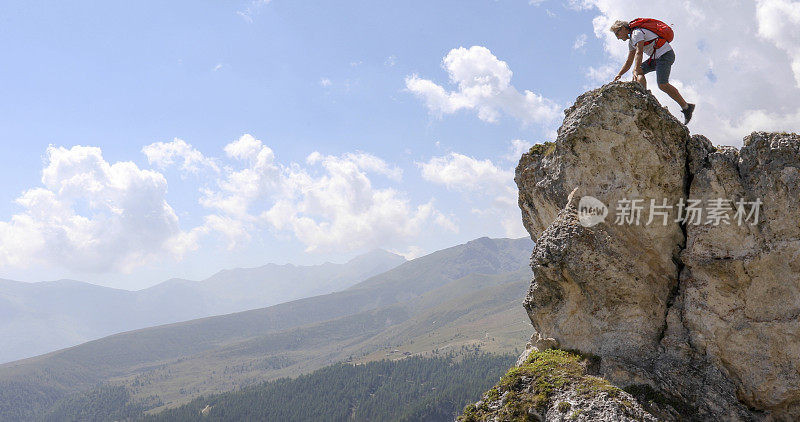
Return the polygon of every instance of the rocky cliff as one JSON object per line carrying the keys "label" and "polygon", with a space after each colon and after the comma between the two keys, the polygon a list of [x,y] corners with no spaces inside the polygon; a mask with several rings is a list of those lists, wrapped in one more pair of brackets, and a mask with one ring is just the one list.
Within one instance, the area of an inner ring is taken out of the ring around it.
{"label": "rocky cliff", "polygon": [[[716,147],[703,136],[693,135],[637,83],[616,82],[583,94],[568,110],[555,142],[537,145],[521,157],[516,173],[523,223],[536,243],[530,262],[534,275],[524,306],[536,331],[515,372],[525,374],[512,383],[501,383],[463,416],[464,420],[732,420],[800,420],[800,135],[756,132],[744,138],[743,148]],[[543,364],[547,349],[572,350],[571,358],[581,369],[542,387],[538,380],[552,376],[552,369]],[[592,397],[581,379],[600,376],[618,390],[601,389]]]}

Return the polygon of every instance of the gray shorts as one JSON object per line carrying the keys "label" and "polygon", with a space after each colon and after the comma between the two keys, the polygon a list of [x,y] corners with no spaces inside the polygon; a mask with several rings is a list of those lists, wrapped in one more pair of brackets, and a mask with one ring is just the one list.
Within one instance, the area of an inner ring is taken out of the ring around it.
{"label": "gray shorts", "polygon": [[671,67],[675,60],[675,55],[672,49],[655,59],[648,59],[643,61],[641,67],[643,75],[656,70],[657,84],[665,84],[669,82],[669,78]]}

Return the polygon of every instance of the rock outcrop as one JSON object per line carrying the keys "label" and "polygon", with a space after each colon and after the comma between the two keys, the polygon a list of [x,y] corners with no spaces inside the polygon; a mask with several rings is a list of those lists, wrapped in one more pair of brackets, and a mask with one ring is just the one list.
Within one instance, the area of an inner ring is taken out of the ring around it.
{"label": "rock outcrop", "polygon": [[460,418],[461,422],[474,422],[484,420],[539,421],[575,421],[656,422],[655,418],[640,406],[634,397],[603,379],[587,374],[597,357],[583,356],[576,353],[558,350],[528,353],[519,363],[502,378],[498,385],[487,392],[481,401],[468,407]]}
{"label": "rock outcrop", "polygon": [[[688,129],[664,109],[651,94],[636,83],[617,82],[583,94],[568,110],[555,142],[537,145],[521,157],[516,173],[523,223],[536,243],[531,259],[534,276],[524,305],[535,329],[529,349],[571,349],[600,358],[594,372],[634,395],[649,413],[661,420],[800,420],[800,138],[797,134],[755,132],[745,138],[743,148],[715,147],[704,136],[689,134]],[[559,420],[559,413],[543,412],[540,420]]]}

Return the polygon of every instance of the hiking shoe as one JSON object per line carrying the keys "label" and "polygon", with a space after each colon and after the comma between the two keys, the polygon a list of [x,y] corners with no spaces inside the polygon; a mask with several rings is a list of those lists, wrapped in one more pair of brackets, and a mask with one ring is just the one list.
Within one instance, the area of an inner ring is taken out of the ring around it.
{"label": "hiking shoe", "polygon": [[692,117],[693,112],[695,108],[695,104],[689,103],[686,109],[682,110],[682,112],[685,118],[685,120],[684,124],[688,124]]}

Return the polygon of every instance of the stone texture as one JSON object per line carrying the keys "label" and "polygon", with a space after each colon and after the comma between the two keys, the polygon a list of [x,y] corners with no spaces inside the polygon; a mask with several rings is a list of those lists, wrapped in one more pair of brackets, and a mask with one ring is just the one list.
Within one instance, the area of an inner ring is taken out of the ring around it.
{"label": "stone texture", "polygon": [[[690,136],[685,126],[663,109],[652,95],[635,83],[617,82],[583,94],[567,111],[555,143],[537,146],[522,156],[516,173],[523,223],[536,243],[531,260],[534,278],[524,304],[535,329],[531,344],[539,349],[554,347],[573,349],[601,356],[600,373],[619,386],[640,386],[640,391],[653,391],[662,399],[642,404],[662,420],[800,420],[800,139],[799,135],[757,132],[745,137],[743,148],[715,147],[701,135]],[[650,200],[675,206],[680,201],[703,199],[700,224],[677,221],[674,207],[663,225],[661,217],[648,224]],[[610,207],[605,221],[587,228],[578,219],[579,200],[589,194]],[[640,224],[616,224],[618,200],[644,199]],[[736,200],[762,200],[758,224],[735,222]],[[719,198],[730,199],[729,224],[707,224],[709,200]]]}
{"label": "stone texture", "polygon": [[[598,421],[629,422],[657,422],[656,418],[643,409],[632,396],[624,392],[620,393],[622,400],[628,400],[632,407],[627,408],[619,403],[618,398],[609,397],[607,393],[602,393],[588,397],[582,397],[573,390],[560,391],[554,398],[543,419],[547,422],[593,422]],[[563,411],[566,407],[562,403],[569,403],[569,410]],[[559,406],[564,406],[560,410]]]}

